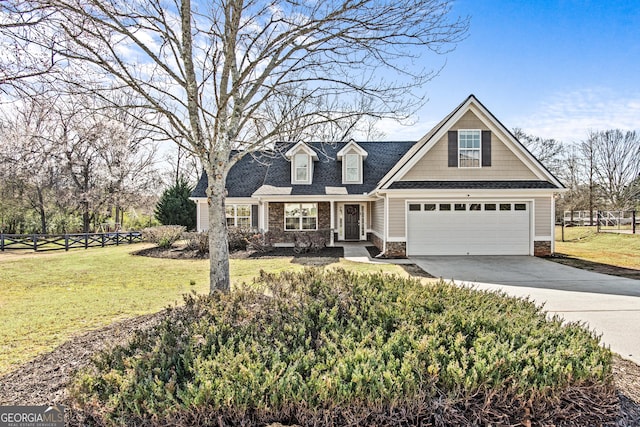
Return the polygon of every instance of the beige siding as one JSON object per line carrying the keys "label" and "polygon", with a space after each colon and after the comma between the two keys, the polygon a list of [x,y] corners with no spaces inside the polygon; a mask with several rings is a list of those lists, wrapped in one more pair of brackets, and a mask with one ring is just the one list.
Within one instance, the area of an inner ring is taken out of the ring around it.
{"label": "beige siding", "polygon": [[551,224],[552,218],[553,213],[551,211],[552,205],[552,201],[551,197],[540,197],[535,199],[535,236],[552,236]]}
{"label": "beige siding", "polygon": [[384,200],[380,199],[375,201],[371,203],[371,229],[381,235],[383,235],[384,231]]}
{"label": "beige siding", "polygon": [[389,199],[388,222],[389,220],[389,237],[405,237],[405,199]]}
{"label": "beige siding", "polygon": [[200,231],[207,231],[209,224],[209,218],[208,205],[205,200],[205,202],[198,202],[197,206],[199,215],[198,214],[199,222],[197,228]]}
{"label": "beige siding", "polygon": [[[492,165],[487,167],[468,169],[462,169],[454,167],[448,167],[448,138],[446,134],[428,151],[424,157],[417,162],[411,170],[400,179],[404,181],[435,180],[507,180],[511,179],[526,180],[538,179],[534,173],[505,146],[506,134],[492,132]],[[466,129],[473,129],[490,130],[483,123],[472,111],[468,111],[463,117],[450,128],[451,130]]]}

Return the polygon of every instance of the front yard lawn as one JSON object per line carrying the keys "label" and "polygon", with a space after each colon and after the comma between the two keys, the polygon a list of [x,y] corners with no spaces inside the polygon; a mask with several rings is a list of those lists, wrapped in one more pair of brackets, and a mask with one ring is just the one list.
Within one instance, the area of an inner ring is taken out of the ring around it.
{"label": "front yard lawn", "polygon": [[[208,260],[181,260],[144,257],[130,254],[145,247],[141,244],[127,246],[73,250],[67,253],[0,253],[0,374],[5,373],[40,354],[51,350],[79,333],[98,328],[120,320],[158,311],[170,305],[182,304],[182,295],[195,291],[200,294],[208,293]],[[232,283],[250,282],[263,270],[270,272],[301,271],[305,266],[291,258],[231,259]],[[406,275],[400,266],[351,263],[342,259],[328,266],[341,267],[358,272],[381,271]]]}
{"label": "front yard lawn", "polygon": [[562,232],[561,227],[556,227],[556,254],[561,255],[556,260],[569,265],[608,274],[612,274],[636,279],[640,279],[640,234],[596,233],[595,227],[565,227],[565,242],[562,241]]}

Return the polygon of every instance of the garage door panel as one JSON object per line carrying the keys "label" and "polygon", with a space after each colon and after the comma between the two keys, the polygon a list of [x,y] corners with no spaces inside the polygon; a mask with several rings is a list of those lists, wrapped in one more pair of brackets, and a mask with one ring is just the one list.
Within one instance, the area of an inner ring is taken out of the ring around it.
{"label": "garage door panel", "polygon": [[[526,210],[515,210],[515,202],[500,201],[495,203],[497,210],[493,211],[480,210],[448,211],[408,211],[407,217],[407,251],[409,255],[504,255],[509,254],[528,255],[530,251],[530,205],[525,202]],[[509,204],[512,210],[499,210],[500,204]],[[451,204],[452,210],[455,203],[464,203],[452,201],[442,203]],[[484,202],[465,202],[468,210],[470,203],[486,203]],[[440,203],[435,200],[422,203]]]}

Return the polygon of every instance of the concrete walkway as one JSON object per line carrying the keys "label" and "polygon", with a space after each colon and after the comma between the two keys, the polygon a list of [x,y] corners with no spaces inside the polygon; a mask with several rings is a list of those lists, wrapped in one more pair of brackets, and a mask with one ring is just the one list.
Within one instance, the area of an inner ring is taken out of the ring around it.
{"label": "concrete walkway", "polygon": [[365,246],[372,246],[371,242],[340,242],[334,246],[343,247],[344,253],[344,259],[355,262],[378,264],[413,264],[413,261],[406,259],[379,259],[370,257],[369,253]]}
{"label": "concrete walkway", "polygon": [[602,342],[623,357],[640,364],[640,281],[590,272],[533,257],[506,256],[502,257],[486,256],[442,257],[411,257],[411,261],[427,272],[435,276],[461,284],[473,285],[480,289],[499,290],[513,296],[530,298],[540,304],[544,304],[544,309],[551,314],[558,314],[568,321],[586,322],[587,326],[602,335]]}

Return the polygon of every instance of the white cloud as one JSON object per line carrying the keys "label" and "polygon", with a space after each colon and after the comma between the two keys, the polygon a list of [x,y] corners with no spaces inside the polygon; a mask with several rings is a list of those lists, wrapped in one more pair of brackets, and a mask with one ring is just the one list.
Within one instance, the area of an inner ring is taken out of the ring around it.
{"label": "white cloud", "polygon": [[538,136],[557,139],[566,142],[574,142],[585,140],[590,130],[602,130],[619,128],[623,130],[631,130],[640,129],[640,93],[631,92],[622,94],[606,88],[587,88],[577,91],[557,94],[535,107],[533,114],[511,121],[518,124],[525,132]]}

